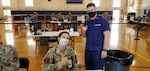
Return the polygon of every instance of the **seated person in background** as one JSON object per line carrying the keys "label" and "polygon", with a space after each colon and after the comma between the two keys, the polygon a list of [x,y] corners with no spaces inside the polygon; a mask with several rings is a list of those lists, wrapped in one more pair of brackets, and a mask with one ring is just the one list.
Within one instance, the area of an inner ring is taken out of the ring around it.
{"label": "seated person in background", "polygon": [[134,24],[135,18],[134,20],[134,15],[131,15],[129,19],[129,23],[132,24]]}
{"label": "seated person in background", "polygon": [[24,18],[25,21],[30,21],[30,14],[28,12],[25,20]]}
{"label": "seated person in background", "polygon": [[51,15],[51,19],[52,21],[56,21],[57,19],[55,13],[52,13]]}
{"label": "seated person in background", "polygon": [[81,24],[82,22],[82,18],[80,14],[77,18],[78,23]]}
{"label": "seated person in background", "polygon": [[146,17],[145,20],[146,18],[146,22],[150,22],[150,17]]}
{"label": "seated person in background", "polygon": [[54,47],[50,49],[49,50],[43,59],[42,67],[42,71],[79,71],[78,69],[77,58],[75,53],[73,49],[69,47],[67,47],[67,46],[70,36],[68,32],[61,32],[58,37],[58,41],[59,45]]}
{"label": "seated person in background", "polygon": [[68,19],[68,21],[72,21],[72,17],[73,17],[71,12],[69,12]]}
{"label": "seated person in background", "polygon": [[64,22],[68,22],[68,16],[64,16]]}
{"label": "seated person in background", "polygon": [[33,14],[32,18],[34,18],[37,22],[38,18],[38,13],[37,12],[33,12]]}
{"label": "seated person in background", "polygon": [[58,21],[61,21],[62,22],[64,18],[63,14],[62,13],[61,11],[60,13],[58,13],[57,17]]}
{"label": "seated person in background", "polygon": [[102,17],[107,20],[109,20],[109,14],[107,10],[103,13]]}
{"label": "seated person in background", "polygon": [[18,69],[20,65],[18,57],[18,53],[16,49],[16,48],[13,47],[9,45],[3,45],[2,41],[1,43],[0,41],[0,71],[18,71]]}

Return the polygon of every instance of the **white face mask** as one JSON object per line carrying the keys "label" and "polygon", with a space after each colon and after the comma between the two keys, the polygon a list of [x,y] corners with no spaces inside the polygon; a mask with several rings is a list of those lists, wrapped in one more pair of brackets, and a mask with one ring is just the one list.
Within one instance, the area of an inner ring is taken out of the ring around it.
{"label": "white face mask", "polygon": [[67,46],[68,42],[68,39],[62,38],[61,38],[59,42],[59,45],[64,47]]}

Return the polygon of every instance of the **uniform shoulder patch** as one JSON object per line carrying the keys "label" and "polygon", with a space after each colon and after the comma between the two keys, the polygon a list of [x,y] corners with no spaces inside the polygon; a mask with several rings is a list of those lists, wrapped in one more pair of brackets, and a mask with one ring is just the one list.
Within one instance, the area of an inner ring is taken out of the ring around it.
{"label": "uniform shoulder patch", "polygon": [[45,65],[46,64],[50,64],[50,58],[49,57],[45,57],[44,60]]}

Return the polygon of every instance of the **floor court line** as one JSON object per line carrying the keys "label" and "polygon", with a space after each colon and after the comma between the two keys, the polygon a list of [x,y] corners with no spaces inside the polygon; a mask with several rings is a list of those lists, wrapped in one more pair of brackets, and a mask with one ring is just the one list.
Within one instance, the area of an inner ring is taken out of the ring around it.
{"label": "floor court line", "polygon": [[136,55],[149,62],[150,62],[150,60],[139,54],[130,49],[125,46],[121,44],[120,45],[120,46],[128,50],[132,53]]}

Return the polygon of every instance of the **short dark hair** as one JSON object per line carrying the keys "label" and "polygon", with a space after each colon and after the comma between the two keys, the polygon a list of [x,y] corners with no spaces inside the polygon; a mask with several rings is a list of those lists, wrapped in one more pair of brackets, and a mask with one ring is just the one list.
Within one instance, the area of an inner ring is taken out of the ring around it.
{"label": "short dark hair", "polygon": [[62,37],[60,36],[65,33],[69,35],[70,36],[69,32],[65,31],[61,32],[60,32],[58,36],[58,37]]}
{"label": "short dark hair", "polygon": [[89,3],[86,8],[93,6],[95,7],[95,4],[93,3]]}

